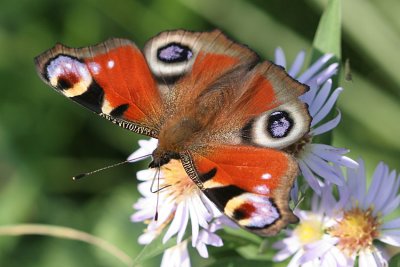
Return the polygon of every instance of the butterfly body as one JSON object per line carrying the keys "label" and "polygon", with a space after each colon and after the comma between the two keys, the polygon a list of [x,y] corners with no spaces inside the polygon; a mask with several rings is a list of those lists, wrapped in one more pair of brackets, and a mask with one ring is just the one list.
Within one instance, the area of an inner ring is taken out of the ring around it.
{"label": "butterfly body", "polygon": [[122,39],[111,39],[96,46],[78,49],[58,45],[36,58],[37,69],[43,80],[59,92],[122,127],[140,134],[158,138],[158,147],[153,153],[152,167],[159,167],[174,159],[180,159],[188,175],[207,196],[229,217],[243,227],[260,235],[273,235],[288,224],[298,221],[289,208],[289,192],[298,171],[296,160],[284,149],[300,140],[309,130],[310,118],[306,105],[298,99],[308,88],[293,79],[281,68],[268,61],[260,63],[257,55],[246,47],[230,40],[219,31],[201,33],[178,30],[161,33],[149,41],[142,52],[130,41]]}

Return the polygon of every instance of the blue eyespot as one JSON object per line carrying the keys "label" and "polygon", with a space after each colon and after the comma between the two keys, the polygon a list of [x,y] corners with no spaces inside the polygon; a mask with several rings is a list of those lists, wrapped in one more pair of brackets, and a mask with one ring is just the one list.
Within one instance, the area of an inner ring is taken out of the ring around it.
{"label": "blue eyespot", "polygon": [[157,58],[161,61],[167,63],[174,63],[188,61],[193,55],[193,53],[190,48],[181,44],[177,43],[170,43],[158,49],[157,54]]}
{"label": "blue eyespot", "polygon": [[268,119],[267,128],[267,130],[272,138],[281,138],[286,137],[289,133],[293,126],[293,121],[290,117],[288,113],[284,111],[278,111],[271,113]]}

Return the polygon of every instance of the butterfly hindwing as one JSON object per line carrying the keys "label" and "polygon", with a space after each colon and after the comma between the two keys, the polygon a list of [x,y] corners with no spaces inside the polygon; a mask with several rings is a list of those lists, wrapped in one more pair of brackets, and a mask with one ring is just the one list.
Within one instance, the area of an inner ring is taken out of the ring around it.
{"label": "butterfly hindwing", "polygon": [[38,56],[35,60],[38,72],[42,79],[48,84],[67,97],[100,115],[123,127],[138,133],[156,137],[160,128],[162,101],[156,83],[150,71],[144,56],[133,42],[123,39],[111,39],[98,45],[84,48],[75,49],[58,44],[53,48]]}
{"label": "butterfly hindwing", "polygon": [[289,208],[289,193],[292,185],[297,174],[297,164],[291,156],[281,151],[263,148],[257,148],[249,146],[214,145],[208,147],[207,154],[181,153],[182,162],[186,171],[218,208],[242,227],[249,230],[265,236],[274,235],[283,227],[290,223],[298,222]]}

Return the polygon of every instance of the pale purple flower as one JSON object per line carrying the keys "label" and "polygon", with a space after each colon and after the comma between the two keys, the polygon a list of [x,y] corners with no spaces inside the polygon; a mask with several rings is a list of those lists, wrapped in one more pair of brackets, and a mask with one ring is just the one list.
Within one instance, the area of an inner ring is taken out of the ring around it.
{"label": "pale purple flower", "polygon": [[[331,77],[337,73],[338,63],[334,63],[324,67],[333,56],[332,54],[324,55],[311,65],[307,70],[300,74],[305,58],[305,54],[303,50],[297,56],[292,65],[287,71],[294,78],[310,87],[309,91],[300,97],[302,101],[308,104],[310,114],[312,118],[310,133],[301,140],[295,147],[294,153],[297,159],[302,174],[309,185],[314,191],[320,194],[324,183],[321,179],[338,185],[342,185],[344,181],[336,173],[330,163],[332,162],[344,167],[357,168],[357,163],[353,160],[343,155],[349,151],[347,149],[339,148],[324,144],[318,144],[312,143],[313,137],[330,131],[337,126],[341,118],[340,113],[333,119],[323,122],[334,106],[339,95],[343,89],[339,87],[333,90]],[[275,63],[286,68],[286,59],[282,48],[277,48],[275,54]],[[296,202],[297,198],[297,192],[295,189],[292,193],[292,197]]]}
{"label": "pale purple flower", "polygon": [[394,171],[390,172],[388,166],[382,163],[378,165],[373,175],[371,183],[368,187],[363,160],[359,160],[359,169],[348,168],[346,178],[342,173],[339,166],[335,164],[335,170],[345,183],[341,186],[337,186],[340,197],[335,198],[332,192],[333,185],[329,184],[322,187],[321,195],[315,194],[311,211],[296,210],[295,214],[299,217],[301,223],[293,230],[289,230],[285,239],[274,244],[275,248],[279,250],[273,260],[280,261],[292,257],[289,266],[347,266],[354,266],[358,258],[359,267],[378,266],[387,266],[387,254],[384,247],[376,245],[374,241],[378,240],[389,245],[400,247],[400,218],[388,219],[396,209],[400,208],[400,196],[399,192],[400,182],[400,176]]}

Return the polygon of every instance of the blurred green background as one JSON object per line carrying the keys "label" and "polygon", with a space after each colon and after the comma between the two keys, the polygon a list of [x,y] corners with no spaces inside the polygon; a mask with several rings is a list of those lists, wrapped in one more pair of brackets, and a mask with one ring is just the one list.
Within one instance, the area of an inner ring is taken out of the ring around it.
{"label": "blurred green background", "polygon": [[[33,62],[35,56],[59,42],[75,47],[91,45],[112,37],[122,37],[132,39],[141,47],[147,39],[163,30],[179,28],[202,31],[219,28],[235,39],[250,46],[264,58],[273,58],[275,47],[282,46],[290,62],[299,50],[311,51],[311,43],[326,1],[318,0],[299,1],[279,0],[262,1],[226,0],[217,1],[207,0],[154,1],[136,0],[85,0],[79,1],[55,0],[1,0],[0,6],[0,225],[23,223],[40,223],[67,226],[92,233],[111,242],[133,257],[142,249],[136,241],[143,228],[143,224],[133,224],[128,220],[133,211],[132,205],[138,197],[135,176],[136,171],[145,167],[146,163],[135,164],[106,171],[76,183],[70,179],[74,175],[123,160],[136,149],[139,136],[117,127],[64,98],[42,83],[36,74]],[[365,159],[370,173],[378,162],[383,160],[392,168],[400,169],[400,52],[400,2],[396,0],[345,0],[343,4],[343,21],[342,60],[350,59],[353,81],[340,83],[345,89],[340,98],[338,107],[342,112],[342,122],[332,135],[334,145],[351,149],[350,156],[354,158],[361,156]],[[98,249],[80,242],[38,236],[10,237],[0,236],[0,267],[30,266],[123,266],[117,260]],[[205,265],[213,261],[200,260],[195,256],[193,266]],[[158,257],[145,263],[149,266],[156,266],[160,262]]]}

